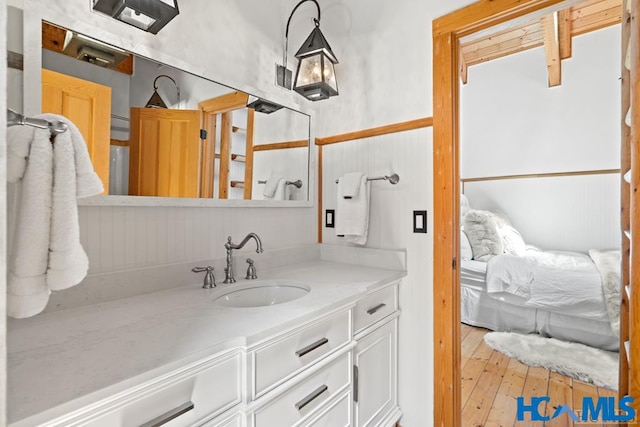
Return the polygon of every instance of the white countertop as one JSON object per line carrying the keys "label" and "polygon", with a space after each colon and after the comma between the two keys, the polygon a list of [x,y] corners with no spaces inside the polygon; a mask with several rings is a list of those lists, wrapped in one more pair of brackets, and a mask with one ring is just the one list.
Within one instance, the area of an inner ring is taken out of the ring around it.
{"label": "white countertop", "polygon": [[210,294],[228,286],[223,284],[212,290],[201,289],[200,283],[138,296],[39,315],[31,319],[8,320],[8,405],[9,421],[13,422],[46,411],[53,416],[70,411],[197,360],[222,351],[251,345],[290,327],[351,303],[382,286],[406,276],[406,272],[324,261],[312,261],[277,268],[260,275],[259,279],[287,279],[303,281],[312,288],[308,294],[296,300],[273,306],[253,308],[229,308],[213,306]]}

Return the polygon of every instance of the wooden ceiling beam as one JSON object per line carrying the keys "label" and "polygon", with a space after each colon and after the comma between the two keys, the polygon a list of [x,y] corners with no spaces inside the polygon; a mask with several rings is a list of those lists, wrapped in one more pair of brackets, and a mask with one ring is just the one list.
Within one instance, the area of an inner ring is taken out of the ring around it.
{"label": "wooden ceiling beam", "polygon": [[538,31],[529,33],[525,36],[512,39],[477,49],[473,45],[463,49],[465,60],[468,66],[474,65],[480,63],[485,62],[539,46],[543,45],[543,33],[538,25]]}
{"label": "wooden ceiling beam", "polygon": [[548,82],[550,88],[561,84],[561,63],[559,49],[559,43],[557,31],[556,18],[555,14],[550,14],[541,18],[540,22],[542,27],[543,32],[545,55],[547,64],[548,76]]}
{"label": "wooden ceiling beam", "polygon": [[584,15],[576,15],[572,12],[572,35],[575,36],[598,30],[610,26],[617,24],[621,22],[622,7],[619,4],[596,14]]}
{"label": "wooden ceiling beam", "polygon": [[463,51],[461,48],[458,49],[459,53],[459,57],[460,77],[463,84],[467,84],[468,80],[468,68]]}
{"label": "wooden ceiling beam", "polygon": [[563,9],[558,12],[558,27],[559,49],[560,59],[563,60],[572,57],[572,36],[571,31],[572,27],[571,14],[571,9]]}

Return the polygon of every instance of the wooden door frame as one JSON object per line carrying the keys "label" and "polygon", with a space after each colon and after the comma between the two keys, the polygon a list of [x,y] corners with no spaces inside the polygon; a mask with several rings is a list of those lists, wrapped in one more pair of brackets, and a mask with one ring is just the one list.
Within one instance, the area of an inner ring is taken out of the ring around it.
{"label": "wooden door frame", "polygon": [[456,263],[459,258],[459,174],[458,165],[459,143],[459,38],[470,34],[534,12],[543,15],[579,2],[574,0],[482,0],[435,20],[432,26],[433,48],[433,130],[434,228],[434,272],[433,293],[434,317],[434,426],[457,427],[461,426],[460,353],[460,302],[459,273]]}

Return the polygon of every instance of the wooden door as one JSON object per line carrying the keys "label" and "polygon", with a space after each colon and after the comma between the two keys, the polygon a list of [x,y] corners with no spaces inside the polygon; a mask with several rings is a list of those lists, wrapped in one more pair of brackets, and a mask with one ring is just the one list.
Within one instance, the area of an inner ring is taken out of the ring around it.
{"label": "wooden door", "polygon": [[199,150],[200,112],[196,110],[183,110],[144,108],[131,108],[130,121],[130,166],[129,195],[168,197],[198,197],[199,191]]}
{"label": "wooden door", "polygon": [[109,183],[111,91],[110,87],[105,86],[49,70],[42,69],[42,112],[63,115],[73,122],[79,129],[87,144],[89,153],[94,169],[102,181],[106,192],[108,193]]}

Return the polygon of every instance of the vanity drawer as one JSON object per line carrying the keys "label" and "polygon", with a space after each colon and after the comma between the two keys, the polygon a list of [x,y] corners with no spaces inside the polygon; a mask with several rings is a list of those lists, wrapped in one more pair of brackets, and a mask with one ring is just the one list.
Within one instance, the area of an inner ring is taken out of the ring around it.
{"label": "vanity drawer", "polygon": [[299,425],[312,414],[317,414],[324,404],[339,394],[349,389],[351,377],[351,352],[348,352],[321,370],[289,389],[281,395],[275,398],[265,406],[257,410],[253,416],[253,427],[294,426]]}
{"label": "vanity drawer", "polygon": [[329,318],[294,331],[278,339],[270,341],[266,346],[256,349],[252,354],[253,389],[251,395],[255,399],[285,380],[292,374],[314,363],[327,354],[349,342],[351,338],[351,326],[350,311],[345,311]]}
{"label": "vanity drawer", "polygon": [[352,396],[350,392],[347,392],[346,394],[340,397],[334,402],[329,403],[325,409],[321,412],[319,416],[304,424],[307,427],[348,427],[352,425],[351,423],[352,417],[351,412],[352,406],[351,402]]}
{"label": "vanity drawer", "polygon": [[134,393],[120,399],[116,396],[122,406],[97,418],[79,419],[74,423],[65,422],[59,425],[86,425],[94,427],[130,427],[158,425],[173,427],[192,426],[227,410],[241,401],[242,367],[242,357],[240,353],[218,361],[191,376],[181,377],[180,372],[175,375],[181,379],[142,387]]}
{"label": "vanity drawer", "polygon": [[398,283],[392,285],[379,290],[357,302],[354,312],[354,329],[355,333],[360,331],[392,313],[398,309]]}

